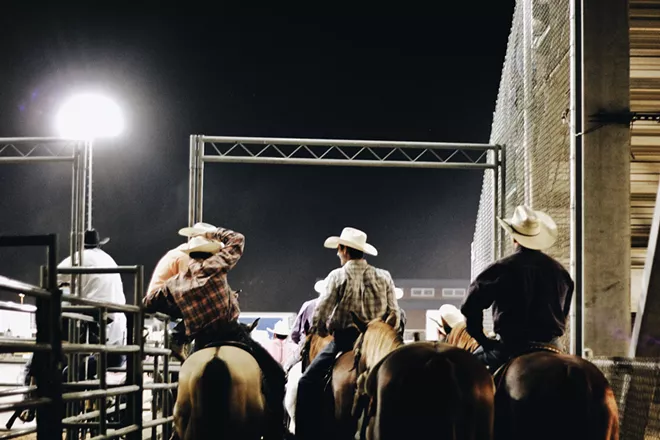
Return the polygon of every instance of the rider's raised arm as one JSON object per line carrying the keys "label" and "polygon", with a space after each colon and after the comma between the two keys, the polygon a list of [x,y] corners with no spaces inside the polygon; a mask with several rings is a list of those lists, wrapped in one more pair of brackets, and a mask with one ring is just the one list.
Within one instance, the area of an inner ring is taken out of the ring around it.
{"label": "rider's raised arm", "polygon": [[216,240],[221,242],[225,245],[221,250],[205,260],[205,265],[212,265],[219,270],[229,271],[234,267],[243,254],[245,242],[245,238],[243,234],[224,228],[219,228],[215,231],[204,234],[206,238]]}
{"label": "rider's raised arm", "polygon": [[505,273],[498,263],[494,263],[482,272],[469,286],[467,297],[461,307],[461,312],[466,318],[466,327],[468,332],[479,344],[483,345],[488,344],[489,340],[483,331],[483,310],[488,309],[495,300],[497,292],[505,289],[503,285],[505,282]]}

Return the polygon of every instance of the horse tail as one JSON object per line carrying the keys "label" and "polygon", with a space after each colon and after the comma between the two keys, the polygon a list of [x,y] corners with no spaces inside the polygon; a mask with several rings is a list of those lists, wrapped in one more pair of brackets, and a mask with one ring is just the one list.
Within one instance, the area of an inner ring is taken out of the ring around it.
{"label": "horse tail", "polygon": [[[203,372],[197,385],[197,393],[196,406],[199,410],[198,427],[199,427],[197,439],[228,438],[231,436],[230,398],[230,394],[232,382],[230,372],[226,363],[216,355],[219,353],[216,351],[215,355],[205,366]],[[224,432],[221,436],[218,431]]]}

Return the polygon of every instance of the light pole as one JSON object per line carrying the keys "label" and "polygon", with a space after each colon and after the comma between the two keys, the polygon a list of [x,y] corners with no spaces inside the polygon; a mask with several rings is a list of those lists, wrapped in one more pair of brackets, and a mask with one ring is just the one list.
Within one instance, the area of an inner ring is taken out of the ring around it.
{"label": "light pole", "polygon": [[62,138],[85,140],[86,160],[84,166],[87,170],[85,179],[86,191],[86,207],[85,230],[92,229],[92,147],[94,139],[118,136],[124,130],[124,119],[118,105],[108,97],[94,93],[81,93],[66,100],[56,115],[56,128]]}

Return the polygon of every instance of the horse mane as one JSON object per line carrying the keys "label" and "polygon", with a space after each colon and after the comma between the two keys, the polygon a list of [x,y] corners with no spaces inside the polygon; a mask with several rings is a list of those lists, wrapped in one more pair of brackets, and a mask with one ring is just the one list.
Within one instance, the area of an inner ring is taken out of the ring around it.
{"label": "horse mane", "polygon": [[402,335],[389,324],[379,319],[370,322],[366,330],[356,342],[355,348],[360,350],[360,357],[367,365],[372,366],[376,365],[382,358],[402,345],[403,345]]}
{"label": "horse mane", "polygon": [[465,350],[472,353],[480,346],[478,342],[468,333],[465,322],[462,322],[455,325],[451,330],[447,336],[445,342],[449,344]]}

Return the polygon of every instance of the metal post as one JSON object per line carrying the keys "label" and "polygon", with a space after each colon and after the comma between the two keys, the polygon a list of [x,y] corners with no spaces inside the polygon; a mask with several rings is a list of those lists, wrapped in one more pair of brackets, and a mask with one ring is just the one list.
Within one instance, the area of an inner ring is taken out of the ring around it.
{"label": "metal post", "polygon": [[[162,411],[163,417],[168,417],[172,415],[170,411],[170,397],[171,389],[169,388],[162,391],[162,401],[163,409]],[[166,355],[164,358],[163,369],[164,383],[170,384],[171,382],[169,368],[169,363],[170,357]],[[169,319],[164,320],[164,330],[163,332],[164,338],[163,346],[166,350],[170,348],[169,339]],[[170,439],[170,422],[163,424],[162,439]]]}
{"label": "metal post", "polygon": [[[500,217],[505,219],[506,213],[507,196],[506,189],[506,152],[505,145],[499,145],[500,157],[499,165],[500,175],[500,195],[501,193],[500,202]],[[505,242],[506,238],[504,229],[499,226],[500,240],[500,258],[504,257],[505,246]]]}
{"label": "metal post", "polygon": [[201,134],[200,136],[197,136],[197,146],[196,150],[197,170],[197,176],[196,209],[196,215],[195,222],[201,222],[203,217],[203,200],[204,178],[204,162],[203,157],[205,148],[204,147],[204,141]]}
{"label": "metal post", "polygon": [[570,14],[571,47],[570,56],[571,86],[571,211],[571,267],[575,283],[575,292],[573,300],[571,319],[571,353],[582,357],[584,353],[584,342],[583,338],[584,328],[584,249],[583,237],[584,225],[583,200],[584,189],[583,174],[583,92],[583,29],[582,0],[572,0]]}
{"label": "metal post", "polygon": [[493,151],[493,162],[496,166],[493,169],[493,230],[493,261],[497,260],[499,255],[499,223],[497,218],[499,215],[499,186],[498,159],[498,146],[496,145]]}
{"label": "metal post", "polygon": [[87,189],[86,208],[86,218],[85,229],[92,229],[92,195],[93,173],[93,160],[92,156],[93,152],[93,140],[88,140],[90,141],[85,142],[85,146],[87,153],[86,167],[87,171],[86,176],[87,174],[86,191]]}
{"label": "metal post", "polygon": [[[143,384],[143,370],[142,361],[144,357],[143,328],[143,319],[144,315],[141,309],[139,312],[127,314],[128,325],[127,328],[129,342],[139,346],[139,351],[127,354],[130,359],[127,362],[127,378],[132,384],[139,386],[139,391],[128,396],[127,403],[127,410],[129,418],[128,424],[134,424],[138,426],[138,430],[127,435],[128,440],[141,440],[143,424],[142,416]],[[134,278],[134,304],[142,309],[143,276],[143,266],[138,266]]]}
{"label": "metal post", "polygon": [[196,214],[197,173],[197,135],[191,135],[189,144],[190,148],[189,167],[189,196],[188,219],[188,225],[193,226],[195,222]]}
{"label": "metal post", "polygon": [[[99,388],[102,390],[107,390],[106,374],[107,370],[107,353],[105,351],[98,353],[97,372],[99,380]],[[107,396],[103,396],[98,399],[100,413],[99,420],[99,428],[101,436],[107,434]],[[107,340],[106,331],[108,311],[103,307],[99,309],[99,345],[106,345]],[[120,395],[115,398],[119,399]]]}

